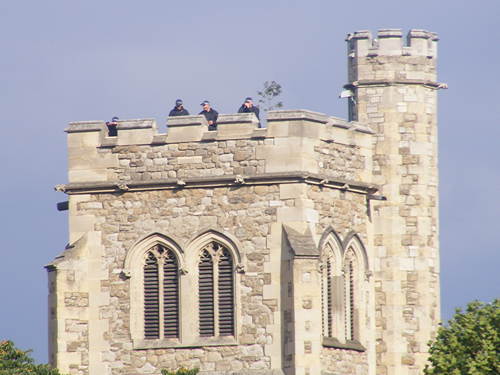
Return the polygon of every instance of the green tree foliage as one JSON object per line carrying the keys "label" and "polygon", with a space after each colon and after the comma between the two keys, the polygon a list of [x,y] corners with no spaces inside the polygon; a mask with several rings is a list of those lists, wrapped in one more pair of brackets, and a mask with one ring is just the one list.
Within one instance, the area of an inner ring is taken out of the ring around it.
{"label": "green tree foliage", "polygon": [[175,371],[171,371],[163,369],[161,373],[163,374],[161,375],[194,375],[198,374],[199,370],[200,369],[190,369],[182,368]]}
{"label": "green tree foliage", "polygon": [[500,299],[495,299],[491,304],[476,301],[469,303],[464,313],[458,308],[453,318],[449,321],[447,326],[440,327],[435,341],[430,343],[430,365],[426,366],[424,373],[428,375],[500,375]]}
{"label": "green tree foliage", "polygon": [[264,88],[262,91],[258,91],[257,94],[259,97],[258,101],[262,106],[263,111],[267,111],[283,107],[283,103],[281,101],[277,101],[278,96],[282,93],[282,86],[275,81],[265,81],[264,84]]}
{"label": "green tree foliage", "polygon": [[29,351],[23,351],[15,347],[14,342],[7,340],[0,341],[0,375],[61,375],[58,370],[51,367],[49,365],[43,364],[36,365],[33,360],[29,355]]}

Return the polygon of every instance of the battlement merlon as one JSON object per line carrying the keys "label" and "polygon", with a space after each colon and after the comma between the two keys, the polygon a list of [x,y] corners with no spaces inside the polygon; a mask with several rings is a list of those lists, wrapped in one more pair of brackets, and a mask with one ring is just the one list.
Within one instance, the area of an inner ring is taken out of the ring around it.
{"label": "battlement merlon", "polygon": [[126,190],[130,187],[148,185],[148,189],[154,189],[157,181],[180,188],[185,181],[192,181],[196,184],[217,183],[228,179],[238,183],[253,180],[260,176],[269,183],[276,178],[286,180],[286,174],[303,181],[310,175],[323,184],[350,189],[355,186],[365,192],[377,190],[371,185],[372,143],[373,133],[368,127],[356,122],[350,122],[320,113],[303,110],[269,111],[267,128],[258,128],[258,121],[253,114],[241,114],[219,115],[217,131],[209,131],[207,123],[203,116],[172,117],[168,119],[168,133],[160,134],[154,119],[123,120],[117,122],[117,136],[109,137],[105,121],[72,122],[66,130],[68,134],[69,184],[60,186],[59,190],[78,194],[95,190],[91,186],[100,187],[99,191]]}
{"label": "battlement merlon", "polygon": [[346,40],[348,44],[348,83],[344,87],[351,90],[360,87],[371,87],[392,85],[419,86],[434,90],[447,88],[447,84],[437,82],[437,34],[423,30],[417,29],[410,30],[407,36],[406,45],[403,40],[403,35],[400,29],[382,29],[378,31],[377,39],[372,38],[370,31],[358,31],[348,35]]}
{"label": "battlement merlon", "polygon": [[348,43],[350,57],[364,57],[387,56],[424,56],[431,59],[437,58],[437,47],[438,37],[436,33],[420,29],[413,29],[408,32],[405,45],[403,39],[403,35],[401,29],[379,29],[376,39],[372,38],[371,32],[366,30],[358,31],[348,34],[346,40]]}

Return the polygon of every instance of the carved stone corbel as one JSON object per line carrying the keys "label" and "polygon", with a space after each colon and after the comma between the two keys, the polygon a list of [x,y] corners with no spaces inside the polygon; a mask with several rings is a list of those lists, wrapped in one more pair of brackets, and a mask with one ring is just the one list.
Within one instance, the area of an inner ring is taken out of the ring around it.
{"label": "carved stone corbel", "polygon": [[116,187],[121,191],[127,191],[129,190],[129,186],[127,184],[123,183],[119,183],[115,185],[117,186]]}
{"label": "carved stone corbel", "polygon": [[120,279],[125,280],[129,279],[131,278],[131,274],[129,270],[127,270],[123,269],[120,273],[119,275]]}
{"label": "carved stone corbel", "polygon": [[244,264],[240,263],[236,265],[236,272],[242,274],[246,272],[246,266]]}

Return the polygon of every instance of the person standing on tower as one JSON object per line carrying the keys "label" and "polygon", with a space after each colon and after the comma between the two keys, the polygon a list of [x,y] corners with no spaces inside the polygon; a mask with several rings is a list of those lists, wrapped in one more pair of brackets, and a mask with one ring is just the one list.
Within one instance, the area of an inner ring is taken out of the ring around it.
{"label": "person standing on tower", "polygon": [[183,102],[181,99],[177,99],[175,103],[175,107],[170,111],[169,116],[185,116],[189,115],[189,113],[183,106]]}
{"label": "person standing on tower", "polygon": [[238,113],[255,113],[256,117],[260,120],[259,115],[259,108],[256,106],[254,106],[253,101],[251,97],[247,97],[244,102],[238,110]]}
{"label": "person standing on tower", "polygon": [[210,103],[206,100],[201,103],[203,110],[198,114],[203,115],[204,115],[207,121],[209,126],[209,130],[216,130],[217,128],[217,124],[218,112],[212,108],[211,107]]}
{"label": "person standing on tower", "polygon": [[253,101],[251,97],[246,97],[246,98],[244,102],[238,110],[238,113],[254,113],[257,118],[259,121],[259,127],[261,127],[259,115],[259,108],[253,104]]}
{"label": "person standing on tower", "polygon": [[117,129],[119,117],[114,116],[111,121],[107,122],[106,121],[106,125],[108,130],[108,136],[117,136]]}

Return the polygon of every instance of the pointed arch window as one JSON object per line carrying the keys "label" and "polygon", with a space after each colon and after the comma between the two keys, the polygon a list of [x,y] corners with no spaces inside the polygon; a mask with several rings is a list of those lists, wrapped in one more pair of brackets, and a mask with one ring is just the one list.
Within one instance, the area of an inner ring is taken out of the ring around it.
{"label": "pointed arch window", "polygon": [[240,256],[235,242],[226,235],[210,230],[195,237],[184,249],[173,239],[160,233],[154,233],[137,242],[127,254],[120,277],[125,283],[129,279],[130,315],[130,332],[134,349],[170,348],[211,345],[235,345],[237,335],[237,326],[238,296],[235,286],[243,269]]}
{"label": "pointed arch window", "polygon": [[198,284],[199,320],[199,333],[202,337],[225,336],[234,336],[234,328],[235,324],[234,315],[234,261],[229,250],[219,243],[215,241],[211,241],[208,245],[204,246],[200,254],[198,266],[199,277]]}
{"label": "pointed arch window", "polygon": [[179,338],[179,282],[178,261],[173,251],[161,245],[155,245],[146,252],[143,269],[144,281],[144,339],[172,338]]}
{"label": "pointed arch window", "polygon": [[362,351],[366,350],[361,343],[364,337],[361,328],[366,326],[367,303],[369,299],[369,284],[367,276],[368,262],[365,249],[357,235],[351,233],[343,243],[332,229],[331,231],[325,233],[321,242],[320,264],[321,286],[322,316],[322,346]]}

